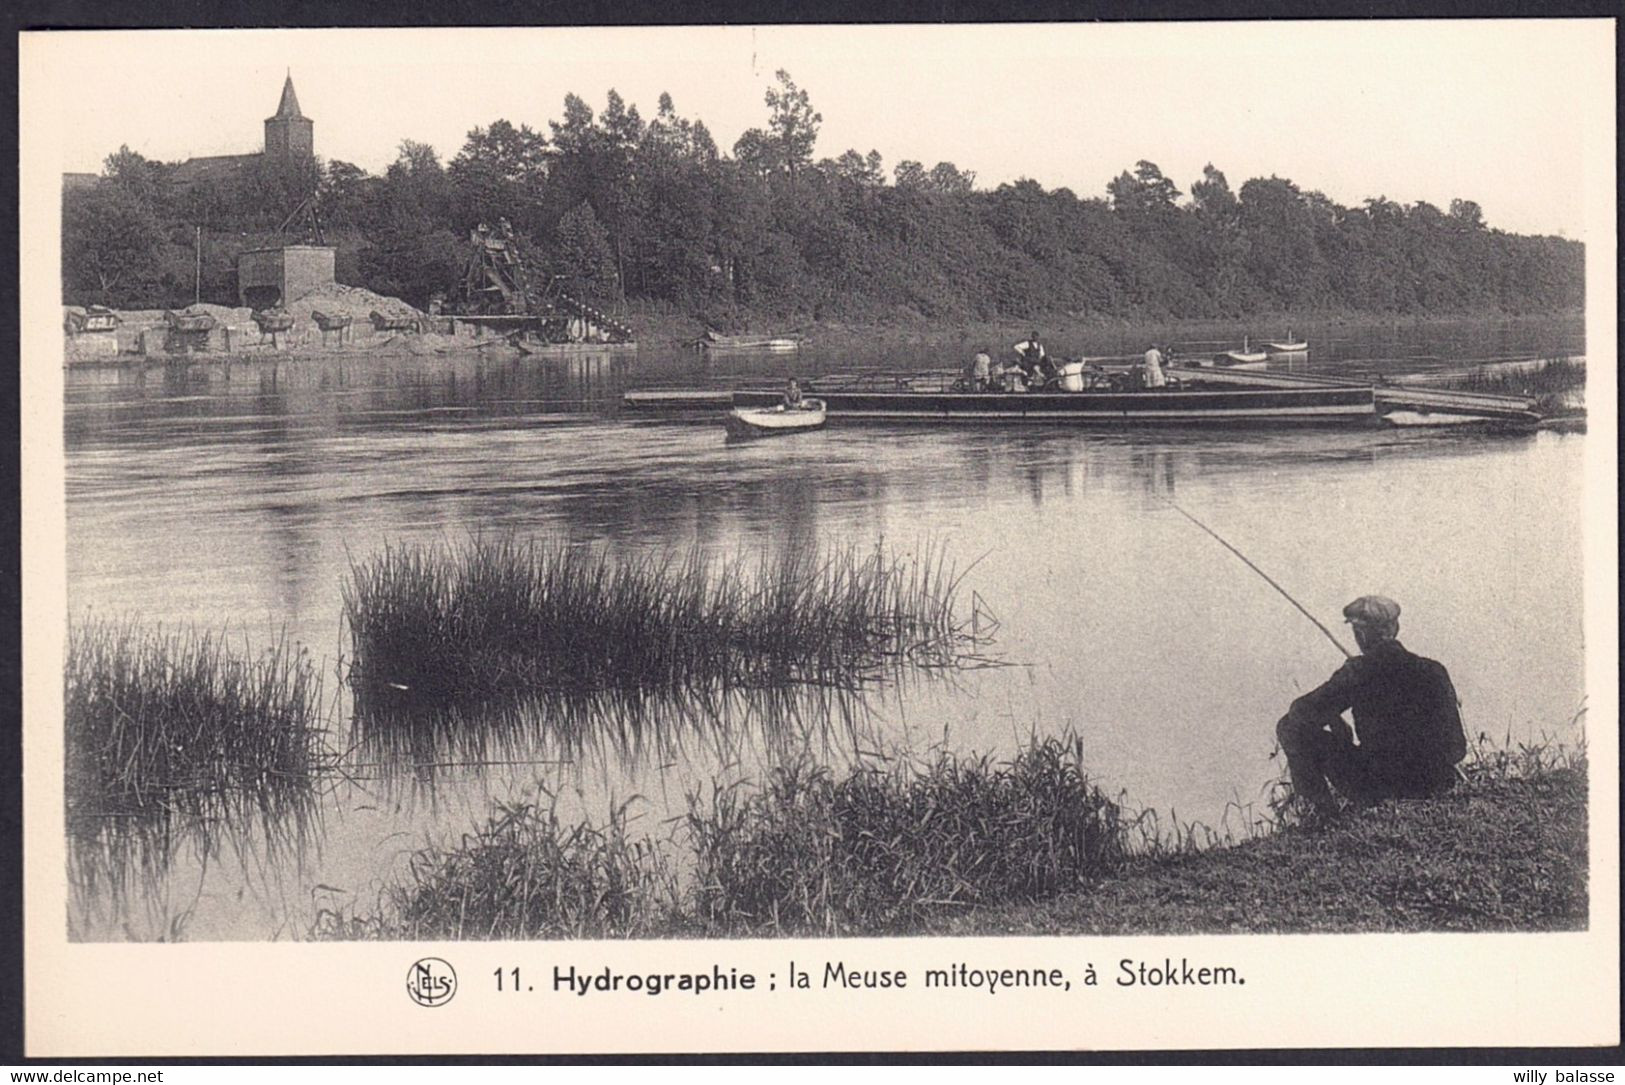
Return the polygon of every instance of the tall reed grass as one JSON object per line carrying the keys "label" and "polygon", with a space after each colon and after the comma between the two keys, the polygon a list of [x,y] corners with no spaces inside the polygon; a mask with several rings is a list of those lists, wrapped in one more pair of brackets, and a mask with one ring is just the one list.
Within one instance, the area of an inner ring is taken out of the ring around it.
{"label": "tall reed grass", "polygon": [[706,925],[726,929],[833,932],[860,929],[885,930],[911,924],[929,909],[1046,897],[1113,868],[1126,857],[1126,840],[1119,807],[1088,780],[1080,740],[1075,737],[1034,740],[1007,762],[942,753],[923,766],[897,762],[883,769],[860,769],[840,778],[804,762],[778,768],[762,789],[715,788],[707,801],[692,797],[687,823],[697,862],[697,914]]}
{"label": "tall reed grass", "polygon": [[1553,396],[1586,387],[1586,364],[1565,357],[1550,360],[1541,365],[1510,370],[1475,370],[1449,382],[1449,386],[1467,391],[1511,395],[1540,396]]}
{"label": "tall reed grass", "polygon": [[93,617],[70,622],[65,667],[66,812],[72,870],[89,889],[98,877],[119,877],[131,867],[149,867],[190,830],[201,830],[205,842],[253,821],[274,838],[296,832],[315,809],[319,769],[331,763],[321,716],[320,679],[307,650],[279,644],[251,659],[238,655],[218,635],[145,628],[135,623]]}
{"label": "tall reed grass", "polygon": [[405,879],[385,890],[379,916],[362,917],[325,909],[314,932],[319,937],[610,937],[680,933],[845,933],[904,929],[934,910],[1046,898],[1116,869],[1129,856],[1120,809],[1087,779],[1077,738],[1034,740],[1008,761],[940,754],[931,762],[856,769],[840,776],[801,757],[774,771],[761,785],[715,786],[709,795],[690,794],[688,813],[666,840],[631,835],[626,804],[611,812],[605,824],[561,819],[556,802],[499,806],[486,824],[454,845],[426,848],[412,856]]}
{"label": "tall reed grass", "polygon": [[851,684],[889,662],[945,663],[972,637],[955,613],[956,575],[938,553],[907,561],[877,550],[792,551],[751,561],[716,562],[695,551],[682,558],[643,556],[614,558],[605,550],[477,537],[457,545],[392,545],[352,566],[343,601],[353,649],[352,679],[360,686],[394,688],[424,698],[464,698],[516,690],[681,687],[700,681],[732,686],[765,686],[809,682]]}
{"label": "tall reed grass", "polygon": [[423,849],[411,859],[409,880],[386,891],[393,935],[405,938],[501,938],[619,937],[666,927],[677,910],[677,885],[654,840],[630,837],[626,803],[612,811],[606,824],[566,823],[558,816],[556,798],[547,795],[548,803],[501,804],[485,825],[453,847]]}

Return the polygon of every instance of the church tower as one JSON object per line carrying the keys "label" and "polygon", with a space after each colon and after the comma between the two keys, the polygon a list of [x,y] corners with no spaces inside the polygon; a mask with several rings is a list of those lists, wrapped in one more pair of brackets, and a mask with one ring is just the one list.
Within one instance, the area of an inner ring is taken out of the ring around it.
{"label": "church tower", "polygon": [[287,77],[276,114],[264,121],[265,145],[264,152],[267,158],[275,161],[294,162],[314,158],[313,121],[301,114],[290,71]]}

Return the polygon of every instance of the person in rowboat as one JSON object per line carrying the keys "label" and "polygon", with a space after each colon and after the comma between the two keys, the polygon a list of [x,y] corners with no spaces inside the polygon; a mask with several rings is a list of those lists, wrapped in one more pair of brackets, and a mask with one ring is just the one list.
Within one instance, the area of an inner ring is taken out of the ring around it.
{"label": "person in rowboat", "polygon": [[[1467,749],[1455,690],[1444,665],[1411,653],[1398,640],[1400,605],[1384,596],[1370,595],[1353,600],[1343,610],[1361,650],[1320,686],[1297,698],[1276,726],[1294,790],[1322,817],[1334,817],[1338,811],[1331,789],[1358,805],[1394,798],[1422,798],[1440,794],[1452,787]],[[1351,710],[1358,738],[1343,717],[1344,710]]]}
{"label": "person in rowboat", "polygon": [[786,410],[798,410],[803,408],[803,395],[797,379],[792,377],[788,379],[786,388],[782,398],[782,408]]}

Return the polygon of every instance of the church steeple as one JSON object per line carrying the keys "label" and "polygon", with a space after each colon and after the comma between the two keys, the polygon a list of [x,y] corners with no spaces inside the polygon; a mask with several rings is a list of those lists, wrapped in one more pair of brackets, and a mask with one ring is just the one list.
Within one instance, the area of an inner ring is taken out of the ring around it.
{"label": "church steeple", "polygon": [[290,70],[286,78],[278,108],[271,120],[303,119],[291,75]]}
{"label": "church steeple", "polygon": [[302,114],[289,70],[286,77],[277,112],[264,122],[265,138],[265,155],[270,159],[288,161],[309,159],[314,156],[313,121]]}

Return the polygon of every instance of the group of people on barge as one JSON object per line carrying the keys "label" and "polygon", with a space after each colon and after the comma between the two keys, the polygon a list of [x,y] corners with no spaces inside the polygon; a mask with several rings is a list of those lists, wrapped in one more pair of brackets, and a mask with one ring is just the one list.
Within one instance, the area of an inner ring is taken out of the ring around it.
{"label": "group of people on barge", "polygon": [[1028,338],[1013,345],[1016,360],[1008,364],[995,361],[988,347],[982,345],[966,368],[959,384],[966,390],[976,392],[1081,391],[1094,388],[1122,391],[1165,389],[1169,386],[1169,379],[1164,367],[1171,354],[1153,343],[1126,374],[1114,374],[1084,359],[1053,361],[1037,331],[1033,331]]}

